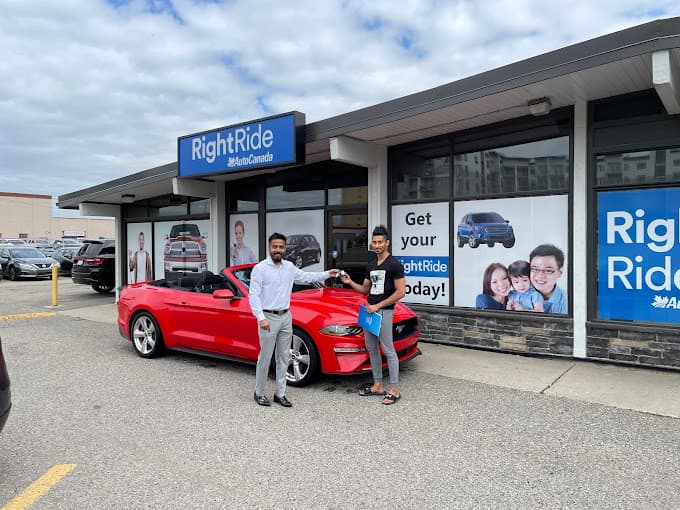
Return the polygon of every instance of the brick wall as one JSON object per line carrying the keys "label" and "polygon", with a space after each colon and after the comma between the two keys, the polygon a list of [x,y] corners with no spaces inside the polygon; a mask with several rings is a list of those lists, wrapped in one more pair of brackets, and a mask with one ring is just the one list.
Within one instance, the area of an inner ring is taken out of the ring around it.
{"label": "brick wall", "polygon": [[[476,311],[457,310],[409,304],[419,317],[421,330],[420,340],[460,346],[471,346],[495,349],[504,351],[573,356],[573,328],[571,318],[531,316],[517,312],[513,314],[498,312],[480,313]],[[587,358],[670,368],[680,368],[680,331],[664,328],[611,324],[587,323]]]}
{"label": "brick wall", "polygon": [[415,305],[409,305],[418,315],[421,329],[420,340],[462,346],[475,346],[510,351],[572,356],[573,352],[573,335],[572,320],[567,318],[531,316],[516,312],[512,314],[489,312],[482,314],[475,311],[464,311]]}
{"label": "brick wall", "polygon": [[662,328],[612,324],[599,324],[587,323],[587,356],[591,358],[621,361],[645,365],[680,368],[680,331]]}

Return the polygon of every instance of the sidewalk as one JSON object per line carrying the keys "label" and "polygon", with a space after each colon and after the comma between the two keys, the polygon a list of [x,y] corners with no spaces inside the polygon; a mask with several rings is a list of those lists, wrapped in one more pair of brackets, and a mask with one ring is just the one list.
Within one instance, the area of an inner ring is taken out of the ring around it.
{"label": "sidewalk", "polygon": [[[541,358],[462,348],[421,342],[419,346],[424,354],[409,362],[408,366],[415,370],[431,374],[554,396],[671,417],[680,418],[680,372],[658,370],[559,358]],[[57,313],[116,325],[116,304],[108,304],[63,311]]]}

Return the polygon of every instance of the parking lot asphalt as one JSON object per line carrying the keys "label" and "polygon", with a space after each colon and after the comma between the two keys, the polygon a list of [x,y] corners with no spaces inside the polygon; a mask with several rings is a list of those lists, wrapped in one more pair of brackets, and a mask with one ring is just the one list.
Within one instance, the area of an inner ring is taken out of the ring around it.
{"label": "parking lot asphalt", "polygon": [[62,305],[50,307],[43,282],[0,282],[0,296],[12,295],[12,299],[0,300],[0,316],[54,310],[56,315],[0,321],[0,332],[11,378],[14,408],[0,439],[0,509],[56,465],[74,467],[32,507],[37,509],[142,508],[341,508],[679,508],[680,494],[676,489],[680,464],[680,422],[669,414],[596,401],[595,388],[624,384],[627,391],[637,392],[647,383],[657,394],[678,378],[676,373],[586,363],[565,359],[541,359],[423,344],[424,355],[403,366],[401,387],[404,397],[396,406],[382,406],[379,399],[356,395],[366,376],[326,376],[306,388],[288,388],[293,408],[263,408],[252,402],[253,366],[176,353],[154,360],[141,359],[117,333],[113,295],[100,296],[87,288],[65,285]]}
{"label": "parking lot asphalt", "polygon": [[[525,356],[420,342],[423,355],[410,362],[411,369],[420,372],[537,393],[556,396],[665,416],[680,418],[680,371],[660,370],[569,359]],[[59,313],[89,320],[115,324],[117,315],[115,303],[105,304],[67,310]]]}

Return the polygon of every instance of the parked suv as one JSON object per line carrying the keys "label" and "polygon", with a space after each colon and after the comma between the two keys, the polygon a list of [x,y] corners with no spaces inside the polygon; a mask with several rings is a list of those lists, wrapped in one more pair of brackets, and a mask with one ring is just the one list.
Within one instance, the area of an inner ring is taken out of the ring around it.
{"label": "parked suv", "polygon": [[164,272],[166,278],[170,278],[180,276],[187,272],[196,274],[207,271],[207,245],[200,231],[198,225],[190,223],[184,223],[172,226],[164,247]]}
{"label": "parked suv", "polygon": [[103,293],[112,291],[115,287],[115,240],[85,240],[73,260],[73,264],[71,274],[73,282],[77,284],[90,285],[95,291]]}
{"label": "parked suv", "polygon": [[296,234],[287,237],[285,258],[293,263],[299,268],[315,263],[319,262],[321,257],[321,247],[314,235],[308,234]]}
{"label": "parked suv", "polygon": [[479,212],[465,215],[459,224],[457,230],[457,239],[458,247],[463,247],[466,242],[472,248],[476,248],[481,244],[486,244],[492,248],[496,242],[501,243],[506,248],[512,248],[515,243],[515,238],[513,227],[509,224],[509,220],[505,220],[501,215],[495,212]]}

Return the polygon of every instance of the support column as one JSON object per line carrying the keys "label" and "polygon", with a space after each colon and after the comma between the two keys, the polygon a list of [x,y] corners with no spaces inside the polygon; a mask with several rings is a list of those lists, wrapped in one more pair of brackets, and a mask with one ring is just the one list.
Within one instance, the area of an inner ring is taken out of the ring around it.
{"label": "support column", "polygon": [[673,58],[675,54],[668,50],[653,52],[652,58],[653,84],[669,115],[675,115],[680,113],[680,62]]}
{"label": "support column", "polygon": [[587,233],[588,210],[587,205],[588,190],[587,169],[588,165],[587,154],[587,102],[579,99],[574,106],[574,130],[573,143],[574,147],[573,162],[572,257],[572,265],[569,269],[572,276],[573,288],[573,295],[569,296],[573,311],[573,356],[579,358],[586,358],[586,328],[588,297],[587,274],[588,263],[587,256],[587,248],[588,244]]}
{"label": "support column", "polygon": [[123,285],[127,283],[127,257],[123,256],[122,245],[122,241],[125,235],[121,214],[121,209],[120,205],[108,204],[79,203],[79,211],[81,216],[93,216],[114,217],[115,247],[116,258],[115,263],[116,272],[115,277],[115,300],[117,303],[119,296],[119,288]]}
{"label": "support column", "polygon": [[347,137],[341,136],[330,140],[331,159],[340,161],[368,168],[368,220],[369,232],[377,225],[381,224],[388,225],[388,183],[387,160],[387,146],[369,143]]}

